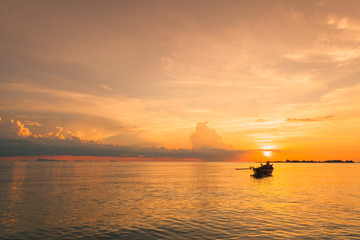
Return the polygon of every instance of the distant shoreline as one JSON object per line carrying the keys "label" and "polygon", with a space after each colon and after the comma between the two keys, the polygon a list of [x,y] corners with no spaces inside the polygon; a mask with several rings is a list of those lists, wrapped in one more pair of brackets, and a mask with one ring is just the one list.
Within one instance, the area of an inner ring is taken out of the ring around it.
{"label": "distant shoreline", "polygon": [[[12,161],[29,162],[132,162],[130,161],[123,161],[109,160],[105,161],[99,160],[82,160],[78,159],[74,160],[62,160],[50,158],[38,158],[34,160],[30,160],[22,159],[14,160]],[[310,160],[290,160],[288,159],[284,161],[268,161],[271,163],[360,163],[352,160],[326,160],[322,161]],[[264,161],[255,161],[258,163],[264,163]],[[139,162],[152,162],[150,161],[136,161]],[[0,162],[2,161],[1,159]],[[170,162],[172,161],[167,161]],[[242,162],[245,163],[247,162]]]}
{"label": "distant shoreline", "polygon": [[286,161],[272,161],[272,163],[357,163],[352,160],[328,160],[322,161],[306,160],[291,160],[287,159]]}

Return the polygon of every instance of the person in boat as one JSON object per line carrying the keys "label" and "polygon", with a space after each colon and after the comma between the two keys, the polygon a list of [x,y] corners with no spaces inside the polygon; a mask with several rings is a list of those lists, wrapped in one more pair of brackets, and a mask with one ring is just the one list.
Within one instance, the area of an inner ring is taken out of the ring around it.
{"label": "person in boat", "polygon": [[273,164],[270,164],[270,162],[268,160],[265,166],[267,168],[273,168]]}
{"label": "person in boat", "polygon": [[271,162],[267,161],[266,165],[264,165],[261,163],[262,168],[263,167],[270,168],[274,165],[269,163]]}

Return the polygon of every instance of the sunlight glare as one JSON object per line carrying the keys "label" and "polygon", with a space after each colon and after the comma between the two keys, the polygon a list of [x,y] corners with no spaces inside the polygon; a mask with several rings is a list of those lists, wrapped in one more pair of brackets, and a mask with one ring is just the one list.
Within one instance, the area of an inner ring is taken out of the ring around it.
{"label": "sunlight glare", "polygon": [[272,157],[273,153],[273,150],[277,148],[275,145],[267,145],[262,147],[263,155],[266,157]]}
{"label": "sunlight glare", "polygon": [[271,157],[272,155],[272,151],[264,151],[263,154],[265,157]]}

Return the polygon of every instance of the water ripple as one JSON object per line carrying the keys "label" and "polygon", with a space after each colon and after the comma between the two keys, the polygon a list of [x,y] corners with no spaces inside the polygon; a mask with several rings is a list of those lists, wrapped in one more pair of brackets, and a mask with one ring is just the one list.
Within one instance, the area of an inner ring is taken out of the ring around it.
{"label": "water ripple", "polygon": [[[21,162],[17,163],[0,163],[0,239],[360,239],[360,196],[354,193],[360,188],[360,179],[349,178],[346,173],[355,177],[360,169],[357,165],[336,165],[336,168],[329,168],[330,165],[316,165],[315,171],[312,164],[304,165],[276,165],[274,176],[266,179],[255,179],[250,177],[248,172],[233,171],[234,166],[241,168],[241,164],[227,163],[114,163],[45,164]],[[318,173],[321,166],[322,177],[310,177]]]}

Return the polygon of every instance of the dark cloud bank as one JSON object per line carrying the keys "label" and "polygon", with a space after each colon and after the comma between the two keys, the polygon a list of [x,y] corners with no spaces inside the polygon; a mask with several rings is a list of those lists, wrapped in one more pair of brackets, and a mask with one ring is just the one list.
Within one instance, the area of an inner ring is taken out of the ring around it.
{"label": "dark cloud bank", "polygon": [[142,148],[126,146],[109,145],[92,142],[79,142],[63,139],[49,140],[51,139],[4,139],[0,139],[0,157],[25,156],[56,155],[88,156],[111,157],[128,157],[151,158],[157,158],[192,159],[201,159],[207,161],[223,161],[241,157],[241,155],[246,153],[248,151],[209,148],[189,149],[169,149],[161,147],[159,148],[154,147],[150,148]]}

